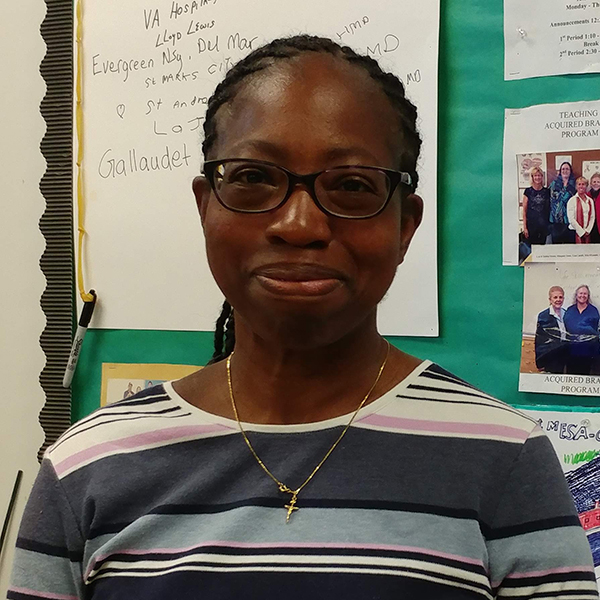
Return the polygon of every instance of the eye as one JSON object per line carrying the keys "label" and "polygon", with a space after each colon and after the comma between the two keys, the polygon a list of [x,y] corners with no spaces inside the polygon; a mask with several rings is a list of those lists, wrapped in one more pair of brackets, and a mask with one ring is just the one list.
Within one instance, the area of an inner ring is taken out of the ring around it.
{"label": "eye", "polygon": [[254,166],[243,166],[236,169],[228,175],[227,182],[230,183],[236,183],[248,185],[272,184],[272,178],[267,170]]}
{"label": "eye", "polygon": [[367,181],[363,178],[355,176],[349,176],[340,180],[337,185],[338,189],[342,191],[353,193],[369,193],[374,191],[374,187]]}

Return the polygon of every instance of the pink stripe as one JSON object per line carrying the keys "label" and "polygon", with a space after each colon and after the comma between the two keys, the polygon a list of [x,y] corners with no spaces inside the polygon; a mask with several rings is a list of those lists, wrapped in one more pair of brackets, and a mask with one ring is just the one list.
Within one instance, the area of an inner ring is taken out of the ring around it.
{"label": "pink stripe", "polygon": [[[345,549],[416,552],[427,555],[450,559],[469,564],[483,566],[483,562],[480,560],[443,552],[434,551],[429,549],[407,546],[379,544],[342,543],[328,542],[321,543],[301,542],[286,542],[276,543],[268,542],[258,543],[231,541],[207,541],[202,544],[183,548],[127,549],[113,551],[118,554],[141,555],[164,554],[174,554],[214,546],[228,548],[253,548],[260,549],[271,548],[275,550],[279,548],[308,548],[315,549],[324,548]],[[86,579],[97,564],[110,557],[114,553],[108,553],[94,558],[94,565],[87,570]]]}
{"label": "pink stripe", "polygon": [[522,440],[526,440],[529,434],[525,431],[514,427],[500,425],[424,420],[385,416],[381,416],[376,414],[372,414],[365,417],[358,422],[362,423],[391,429],[402,430],[427,431],[433,432],[477,435],[489,437],[490,436],[497,436]]}
{"label": "pink stripe", "polygon": [[56,465],[56,470],[59,475],[80,463],[87,461],[111,451],[115,453],[122,451],[159,443],[172,442],[182,438],[205,435],[222,431],[231,431],[226,426],[216,424],[199,426],[194,425],[175,427],[167,429],[159,429],[138,434],[133,436],[102,443],[83,450],[70,456]]}
{"label": "pink stripe", "polygon": [[43,598],[54,600],[78,600],[78,596],[74,595],[57,594],[48,592],[41,592],[33,590],[27,588],[15,587],[11,587],[8,591],[13,591],[19,593],[33,596]]}
{"label": "pink stripe", "polygon": [[[594,567],[586,565],[584,566],[579,566],[559,567],[545,570],[511,573],[506,576],[506,579],[519,579],[524,578],[537,577],[554,574],[585,572],[594,572]],[[491,584],[493,587],[497,587],[501,585],[502,581]]]}

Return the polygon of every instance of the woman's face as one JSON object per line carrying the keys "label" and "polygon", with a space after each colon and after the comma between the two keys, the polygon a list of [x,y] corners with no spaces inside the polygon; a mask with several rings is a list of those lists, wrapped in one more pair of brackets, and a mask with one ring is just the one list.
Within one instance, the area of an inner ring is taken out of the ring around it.
{"label": "woman's face", "polygon": [[[205,178],[197,178],[194,187],[203,223],[209,264],[217,283],[236,311],[236,324],[240,318],[254,333],[265,339],[276,339],[288,347],[307,348],[337,341],[371,316],[374,322],[376,307],[389,287],[421,217],[422,202],[414,195],[404,199],[401,207],[399,188],[384,211],[374,217],[362,220],[351,220],[327,215],[318,208],[305,187],[298,185],[284,205],[270,212],[258,214],[241,214],[230,211],[219,205]],[[218,140],[210,158],[248,158],[270,161],[299,174],[306,174],[341,165],[368,165],[397,169],[399,146],[402,142],[395,126],[397,116],[386,96],[363,70],[327,55],[311,54],[272,67],[244,83],[232,101],[217,113]]]}
{"label": "woman's face", "polygon": [[600,177],[596,176],[594,178],[593,176],[590,182],[591,188],[595,190],[599,190],[600,188]]}
{"label": "woman's face", "polygon": [[543,181],[543,176],[541,172],[537,171],[536,170],[533,174],[533,181],[534,185],[538,186],[542,185]]}
{"label": "woman's face", "polygon": [[568,163],[563,163],[563,164],[560,169],[561,175],[564,179],[568,179],[570,177],[571,173],[571,169]]}
{"label": "woman's face", "polygon": [[558,309],[562,307],[564,300],[564,293],[559,290],[554,290],[550,295],[550,304],[556,309]]}
{"label": "woman's face", "polygon": [[578,304],[587,304],[589,299],[589,293],[586,287],[580,287],[576,292],[576,299]]}
{"label": "woman's face", "polygon": [[587,183],[584,181],[580,181],[576,183],[576,189],[578,193],[578,194],[583,195],[586,193],[587,189]]}

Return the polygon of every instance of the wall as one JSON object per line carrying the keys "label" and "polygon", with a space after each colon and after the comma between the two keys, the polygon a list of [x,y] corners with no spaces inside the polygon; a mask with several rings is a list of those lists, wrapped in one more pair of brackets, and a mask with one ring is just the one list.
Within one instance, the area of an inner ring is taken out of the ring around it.
{"label": "wall", "polygon": [[43,433],[36,419],[45,399],[37,380],[46,360],[37,340],[46,324],[39,302],[46,283],[37,263],[44,248],[44,240],[38,228],[38,221],[44,209],[44,200],[37,187],[46,166],[38,146],[46,128],[38,107],[46,88],[38,70],[45,51],[45,46],[39,34],[39,26],[45,14],[44,0],[19,0],[19,2],[0,2],[0,79],[2,86],[0,97],[0,117],[2,124],[0,140],[0,223],[2,227],[0,238],[0,278],[2,289],[0,293],[0,374],[2,381],[0,432],[0,526],[4,519],[17,469],[24,471],[18,502],[0,564],[0,598],[6,597],[17,527],[23,507],[38,468],[36,454],[43,441]]}
{"label": "wall", "polygon": [[[438,196],[440,338],[391,338],[392,342],[407,352],[437,361],[471,383],[508,402],[519,405],[541,404],[599,406],[600,400],[594,397],[575,398],[556,395],[517,392],[522,333],[523,268],[502,266],[502,222],[501,211],[504,110],[538,104],[597,99],[600,82],[600,74],[550,77],[504,82],[503,0],[442,0],[441,5],[439,92]],[[74,384],[74,417],[81,417],[99,405],[101,362],[168,362],[200,365],[210,356],[211,334],[199,332],[96,330],[88,332]]]}

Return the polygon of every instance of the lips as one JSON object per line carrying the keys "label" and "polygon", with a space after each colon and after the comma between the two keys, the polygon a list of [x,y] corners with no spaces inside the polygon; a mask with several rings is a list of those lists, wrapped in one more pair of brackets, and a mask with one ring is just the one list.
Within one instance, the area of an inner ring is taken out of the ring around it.
{"label": "lips", "polygon": [[253,274],[260,285],[269,292],[280,295],[299,296],[319,296],[328,294],[342,286],[346,277],[342,272],[321,265],[310,263],[279,263],[262,266],[254,270]]}

